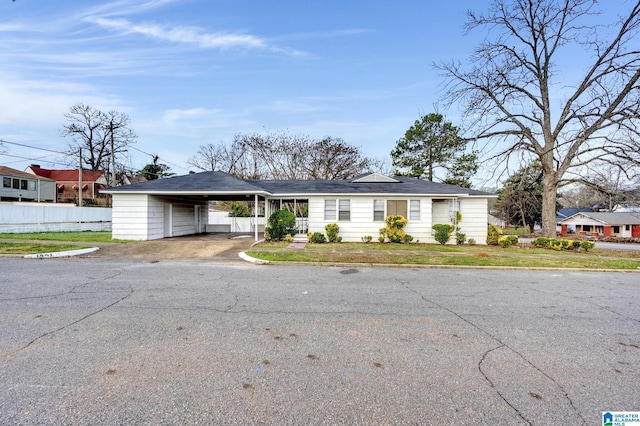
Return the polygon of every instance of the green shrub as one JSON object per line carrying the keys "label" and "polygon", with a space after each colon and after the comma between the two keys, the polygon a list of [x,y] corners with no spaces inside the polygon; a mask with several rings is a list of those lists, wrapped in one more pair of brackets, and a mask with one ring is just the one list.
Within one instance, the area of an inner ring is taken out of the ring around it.
{"label": "green shrub", "polygon": [[265,227],[265,240],[271,240],[280,241],[284,240],[287,234],[294,236],[298,231],[295,229],[296,221],[295,215],[291,212],[287,210],[277,210],[271,214],[268,220],[269,226]]}
{"label": "green shrub", "polygon": [[291,234],[286,234],[285,239],[286,242],[291,243],[294,241],[294,240]]}
{"label": "green shrub", "polygon": [[498,238],[498,245],[499,245],[504,248],[514,245],[518,245],[519,241],[518,237],[515,235],[508,235],[506,236],[502,236]]}
{"label": "green shrub", "polygon": [[361,241],[364,243],[371,243],[373,237],[369,235],[361,237]]}
{"label": "green shrub", "polygon": [[582,242],[574,240],[560,239],[542,237],[538,237],[532,241],[532,245],[542,248],[546,248],[555,250],[559,251],[566,250],[577,250],[581,247],[585,252],[591,249],[596,245],[592,242],[588,241],[582,241]]}
{"label": "green shrub", "polygon": [[550,239],[551,238],[541,237],[537,237],[531,242],[533,246],[545,248],[548,247],[549,247]]}
{"label": "green shrub", "polygon": [[389,215],[385,220],[387,226],[380,229],[380,234],[379,241],[383,242],[387,239],[393,243],[407,243],[412,241],[414,237],[407,235],[403,228],[408,224],[407,219],[400,215]]}
{"label": "green shrub", "polygon": [[586,252],[589,250],[593,249],[595,247],[595,243],[591,241],[583,241],[581,242],[580,243],[580,247]]}
{"label": "green shrub", "polygon": [[497,225],[493,224],[491,224],[488,228],[487,244],[490,245],[498,245],[498,241],[499,237],[503,234],[503,232]]}
{"label": "green shrub", "polygon": [[231,207],[231,211],[229,213],[229,217],[249,217],[253,216],[247,205],[245,202],[232,202],[230,206]]}
{"label": "green shrub", "polygon": [[435,230],[434,239],[442,245],[445,245],[449,240],[454,229],[454,226],[450,224],[436,224],[431,227]]}
{"label": "green shrub", "polygon": [[320,232],[315,232],[310,236],[309,240],[312,244],[313,243],[321,244],[326,242],[326,238],[324,234]]}
{"label": "green shrub", "polygon": [[476,244],[476,240],[473,238],[469,238],[468,240],[468,244],[470,245],[474,245]]}
{"label": "green shrub", "polygon": [[339,227],[336,223],[326,224],[325,229],[327,236],[328,241],[332,243],[339,242],[341,241],[341,239],[338,235],[339,231]]}
{"label": "green shrub", "polygon": [[456,243],[459,245],[464,244],[466,241],[466,234],[458,231],[455,234],[456,239]]}

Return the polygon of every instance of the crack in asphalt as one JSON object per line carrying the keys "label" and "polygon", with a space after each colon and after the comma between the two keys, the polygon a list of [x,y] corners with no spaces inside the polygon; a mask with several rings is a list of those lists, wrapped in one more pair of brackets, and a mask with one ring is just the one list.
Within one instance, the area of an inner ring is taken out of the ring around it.
{"label": "crack in asphalt", "polygon": [[481,359],[478,364],[478,369],[480,373],[484,378],[496,392],[505,403],[515,411],[522,420],[526,422],[530,425],[534,424],[522,415],[523,414],[502,394],[498,388],[488,376],[482,369],[482,364],[490,353],[499,349],[504,348],[510,349],[505,344],[501,343],[500,345],[494,348],[488,350],[483,354]]}
{"label": "crack in asphalt", "polygon": [[590,300],[594,297],[568,296],[559,292],[554,292],[550,293],[539,289],[531,289],[534,291],[547,295],[551,294],[556,297],[560,297],[571,300],[577,299],[583,301],[588,304],[617,315],[622,318],[635,322],[640,323],[640,319],[634,318],[621,313],[610,307],[601,305]]}
{"label": "crack in asphalt", "polygon": [[[44,333],[34,338],[26,344],[21,347],[0,356],[0,361],[3,361],[25,350],[41,339],[59,332],[79,323],[85,321],[85,320],[103,312],[120,303],[132,296],[134,292],[133,288],[130,285],[128,293],[113,302],[78,319],[55,329]],[[75,289],[86,286],[98,280],[88,282],[73,287],[70,291],[64,292],[61,294],[69,294],[73,293]],[[115,274],[101,279],[99,280],[102,281],[110,279],[119,275],[121,272]]]}
{"label": "crack in asphalt", "polygon": [[412,288],[406,283],[396,279],[399,284],[408,290],[420,296],[422,300],[432,304],[450,313],[492,339],[499,343],[499,346],[491,349],[484,353],[481,359],[478,363],[478,369],[484,378],[504,401],[524,420],[529,424],[533,424],[530,420],[526,419],[522,413],[502,395],[494,384],[483,371],[481,367],[482,363],[491,352],[501,348],[505,348],[514,353],[534,369],[552,382],[561,392],[583,424],[587,425],[586,421],[577,409],[567,391],[553,378],[533,363],[522,354],[510,346],[488,331],[449,308],[439,303],[429,299],[418,291]]}

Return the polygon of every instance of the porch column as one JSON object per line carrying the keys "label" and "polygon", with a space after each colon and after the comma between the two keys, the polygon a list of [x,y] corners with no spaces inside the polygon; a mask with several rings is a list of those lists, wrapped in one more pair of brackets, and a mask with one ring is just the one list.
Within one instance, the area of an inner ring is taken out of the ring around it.
{"label": "porch column", "polygon": [[257,243],[258,239],[258,194],[254,194],[254,224],[255,222],[254,231],[254,238]]}

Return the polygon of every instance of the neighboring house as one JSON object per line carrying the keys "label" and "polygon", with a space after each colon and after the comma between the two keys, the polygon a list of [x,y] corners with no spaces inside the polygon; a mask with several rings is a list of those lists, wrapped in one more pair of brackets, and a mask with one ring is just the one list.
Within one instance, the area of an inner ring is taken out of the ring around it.
{"label": "neighboring house", "polygon": [[575,232],[583,236],[598,237],[640,238],[640,213],[600,212],[580,212],[559,221],[561,229],[561,235],[566,235],[570,226],[575,228]]}
{"label": "neighboring house", "polygon": [[0,166],[0,179],[2,182],[0,189],[0,201],[25,201],[48,202],[55,202],[56,198],[56,181],[47,178],[35,176],[31,174],[4,166]]}
{"label": "neighboring house", "polygon": [[[595,211],[591,208],[561,208],[556,214],[556,231],[562,234],[562,228],[560,223],[562,220],[581,212],[591,212]],[[565,224],[566,226],[565,233],[575,233],[576,231],[575,224]]]}
{"label": "neighboring house", "polygon": [[421,242],[434,242],[432,224],[449,223],[457,210],[462,212],[461,231],[481,245],[486,243],[487,230],[488,200],[496,195],[485,192],[406,177],[389,177],[374,173],[350,180],[242,180],[222,172],[205,172],[156,180],[104,190],[113,196],[112,234],[115,239],[149,240],[205,232],[207,223],[208,201],[251,201],[259,208],[254,209],[253,230],[257,241],[259,230],[273,211],[283,208],[298,212],[300,233],[324,232],[327,224],[338,223],[343,241],[360,241],[365,236],[371,236],[376,240],[387,215],[402,215],[409,220],[405,231]]}
{"label": "neighboring house", "polygon": [[101,195],[101,190],[107,188],[107,182],[103,171],[82,170],[81,177],[78,169],[65,170],[49,169],[44,169],[39,166],[34,164],[27,168],[27,172],[37,176],[48,178],[56,181],[57,202],[77,202],[79,186],[81,180],[82,201],[89,200],[95,204],[106,204],[106,198]]}

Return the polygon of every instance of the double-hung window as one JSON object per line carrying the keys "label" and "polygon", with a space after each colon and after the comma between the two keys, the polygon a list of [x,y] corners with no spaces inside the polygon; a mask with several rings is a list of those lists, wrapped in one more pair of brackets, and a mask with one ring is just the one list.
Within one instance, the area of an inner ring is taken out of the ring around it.
{"label": "double-hung window", "polygon": [[350,199],[325,199],[324,210],[324,220],[327,221],[350,221]]}
{"label": "double-hung window", "polygon": [[350,219],[350,200],[348,199],[342,199],[338,200],[338,220],[341,221],[349,221]]}
{"label": "double-hung window", "polygon": [[383,221],[385,220],[384,209],[384,200],[373,200],[373,220],[376,221]]}
{"label": "double-hung window", "polygon": [[325,199],[324,212],[324,220],[327,221],[335,221],[336,219],[336,200],[334,199]]}
{"label": "double-hung window", "polygon": [[420,219],[420,200],[410,200],[409,203],[409,218],[407,218],[411,221],[419,221]]}

